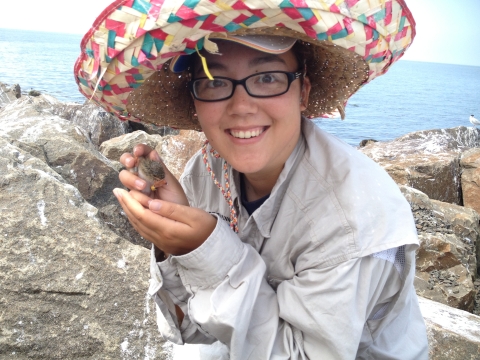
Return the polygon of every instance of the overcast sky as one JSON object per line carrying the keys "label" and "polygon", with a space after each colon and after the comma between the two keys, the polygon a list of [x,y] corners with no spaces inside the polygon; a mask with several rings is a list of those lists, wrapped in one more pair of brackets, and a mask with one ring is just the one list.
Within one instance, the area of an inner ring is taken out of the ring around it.
{"label": "overcast sky", "polygon": [[[407,4],[413,14],[417,24],[417,35],[412,45],[403,58],[407,60],[448,63],[480,66],[480,0],[406,0]],[[85,0],[72,2],[68,0],[30,0],[12,1],[0,0],[0,28],[13,28],[33,30],[84,34],[103,9],[113,1],[110,0]]]}

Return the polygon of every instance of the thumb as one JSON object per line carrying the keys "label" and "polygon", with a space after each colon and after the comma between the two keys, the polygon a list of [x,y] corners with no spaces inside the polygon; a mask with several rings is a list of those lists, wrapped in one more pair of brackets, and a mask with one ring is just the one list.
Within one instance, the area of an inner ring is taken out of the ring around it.
{"label": "thumb", "polygon": [[161,216],[178,222],[187,223],[188,218],[189,216],[188,211],[185,211],[190,208],[188,207],[171,202],[167,201],[164,201],[156,199],[149,202],[148,204],[151,211]]}
{"label": "thumb", "polygon": [[185,224],[193,228],[200,226],[208,227],[207,224],[213,225],[212,232],[217,220],[210,214],[200,209],[195,208],[166,201],[158,200],[157,199],[149,202],[149,209],[153,212],[161,216],[176,222]]}

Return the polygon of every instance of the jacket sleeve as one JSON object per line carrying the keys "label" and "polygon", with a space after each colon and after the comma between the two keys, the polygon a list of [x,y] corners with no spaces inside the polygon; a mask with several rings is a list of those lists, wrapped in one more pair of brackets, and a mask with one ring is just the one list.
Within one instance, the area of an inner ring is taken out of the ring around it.
{"label": "jacket sleeve", "polygon": [[[188,254],[170,257],[165,265],[156,266],[165,274],[159,287],[151,289],[157,300],[159,310],[170,327],[163,329],[163,334],[175,334],[167,337],[177,343],[190,342],[211,343],[217,339],[229,347],[231,359],[352,359],[356,356],[367,319],[393,298],[401,286],[400,277],[392,264],[387,261],[369,256],[344,262],[333,267],[301,269],[293,279],[281,281],[276,290],[266,280],[266,266],[260,255],[249,245],[242,242],[225,221],[219,220],[214,231],[204,244]],[[178,328],[174,310],[169,304],[181,298],[185,315],[184,323]],[[168,274],[176,270],[177,276],[170,282]]]}

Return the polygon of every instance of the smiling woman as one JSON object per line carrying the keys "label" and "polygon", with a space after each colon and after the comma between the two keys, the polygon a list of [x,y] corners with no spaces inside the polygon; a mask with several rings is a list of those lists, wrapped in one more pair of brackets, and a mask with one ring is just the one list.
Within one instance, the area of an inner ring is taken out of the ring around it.
{"label": "smiling woman", "polygon": [[[418,240],[410,207],[393,181],[376,163],[314,125],[308,117],[337,111],[343,118],[347,99],[361,87],[386,71],[406,51],[414,36],[414,21],[403,0],[394,0],[373,6],[371,1],[285,1],[278,6],[260,0],[213,3],[208,0],[173,2],[118,0],[105,10],[84,38],[75,73],[81,92],[120,118],[204,131],[207,140],[202,149],[189,161],[179,183],[165,167],[162,186],[144,194],[147,182],[134,172],[122,171],[119,177],[129,192],[117,188],[114,192],[133,226],[146,239],[152,242],[150,295],[156,300],[160,332],[176,344],[218,342],[230,359],[426,359],[428,355],[426,332],[413,285]],[[123,154],[120,160],[129,170],[143,157],[161,163],[158,153],[145,145],[137,145],[132,154]],[[390,31],[387,35],[376,31],[377,26]]]}

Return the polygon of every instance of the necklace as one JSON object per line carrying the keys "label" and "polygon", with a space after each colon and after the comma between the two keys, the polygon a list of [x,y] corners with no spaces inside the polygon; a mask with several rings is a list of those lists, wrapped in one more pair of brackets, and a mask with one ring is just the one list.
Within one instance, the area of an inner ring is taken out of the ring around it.
{"label": "necklace", "polygon": [[211,168],[208,159],[208,152],[215,158],[220,158],[220,155],[215,151],[211,145],[209,150],[207,151],[209,142],[210,141],[206,140],[202,147],[203,161],[216,186],[220,189],[221,192],[228,204],[230,208],[230,226],[232,230],[236,233],[238,233],[238,219],[236,210],[234,206],[232,197],[231,196],[227,162],[223,158],[223,166],[225,185],[225,189],[222,185],[217,179],[215,174]]}

